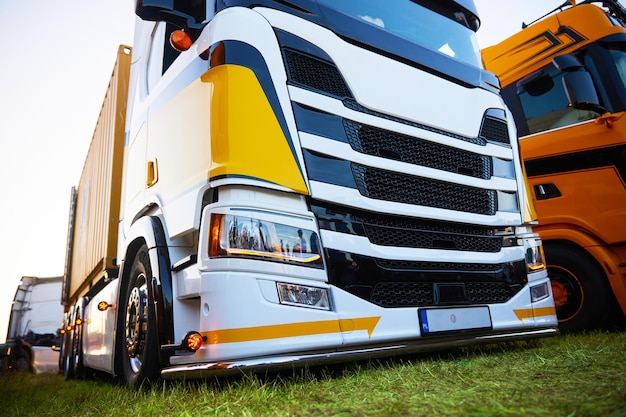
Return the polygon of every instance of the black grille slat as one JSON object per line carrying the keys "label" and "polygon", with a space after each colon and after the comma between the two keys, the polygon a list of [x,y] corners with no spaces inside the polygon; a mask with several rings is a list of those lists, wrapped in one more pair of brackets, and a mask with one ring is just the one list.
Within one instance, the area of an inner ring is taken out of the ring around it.
{"label": "black grille slat", "polygon": [[389,308],[411,306],[425,306],[434,305],[434,292],[432,283],[411,283],[383,282],[375,285],[370,301],[375,304],[380,306]]}
{"label": "black grille slat", "polygon": [[508,301],[511,296],[512,290],[506,283],[500,282],[488,283],[490,282],[470,282],[465,284],[465,292],[470,302],[474,304],[485,303],[485,304],[492,303],[502,303]]}
{"label": "black grille slat", "polygon": [[434,143],[429,141],[353,122],[348,120],[344,120],[344,127],[349,143],[354,150],[370,155],[392,159],[412,164],[483,179],[490,179],[492,172],[491,159],[485,156]]}
{"label": "black grille slat", "polygon": [[414,270],[430,271],[467,272],[495,272],[504,268],[501,264],[462,263],[435,262],[398,260],[377,259],[376,263],[379,267],[384,269],[401,271]]}
{"label": "black grille slat", "polygon": [[474,144],[483,146],[486,145],[486,140],[482,137],[468,137],[457,134],[437,128],[403,119],[383,113],[371,110],[359,104],[354,99],[345,99],[343,102],[344,106],[352,110],[358,111],[358,112],[374,116],[387,120],[392,121],[442,135],[467,142]]}
{"label": "black grille slat", "polygon": [[480,136],[488,140],[504,144],[510,144],[510,140],[508,130],[508,126],[506,121],[498,119],[491,117],[485,117],[482,124],[480,132]]}
{"label": "black grille slat", "polygon": [[487,252],[495,253],[501,249],[501,238],[472,236],[448,233],[449,234],[401,229],[375,227],[367,225],[365,228],[368,239],[375,244],[385,246],[393,246],[417,248],[442,249],[466,251]]}
{"label": "black grille slat", "polygon": [[[374,286],[371,297],[369,301],[379,306],[387,308],[416,307],[426,307],[440,304],[446,301],[438,300],[435,289],[438,284],[430,282],[380,282]],[[445,304],[469,305],[486,304],[496,304],[506,302],[520,290],[522,286],[516,287],[509,287],[505,282],[470,282],[462,284],[457,284],[463,289],[467,299],[456,302],[449,302]]]}
{"label": "black grille slat", "polygon": [[332,64],[311,56],[288,49],[283,49],[289,80],[292,83],[301,85],[315,90],[319,90],[331,95],[342,98],[347,97],[353,97],[343,78],[337,68]]}
{"label": "black grille slat", "polygon": [[382,200],[473,213],[487,215],[495,215],[497,208],[496,191],[480,189],[442,181],[418,177],[364,166],[356,164],[351,164],[352,170],[356,185],[361,195],[378,200]]}
{"label": "black grille slat", "polygon": [[[502,238],[496,235],[492,227],[405,217],[406,216],[379,215],[365,211],[352,211],[350,215],[342,211],[349,209],[340,207],[324,209],[320,206],[314,206],[313,210],[317,214],[320,228],[337,231],[350,232],[367,237],[374,244],[385,246],[439,249],[449,249],[465,251],[488,252],[498,252],[502,246]],[[445,269],[456,268],[449,263]]]}

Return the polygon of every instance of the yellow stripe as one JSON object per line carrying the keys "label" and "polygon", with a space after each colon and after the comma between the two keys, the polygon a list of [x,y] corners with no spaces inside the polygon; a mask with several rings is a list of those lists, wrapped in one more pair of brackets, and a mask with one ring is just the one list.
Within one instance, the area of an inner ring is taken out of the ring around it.
{"label": "yellow stripe", "polygon": [[381,316],[360,318],[293,323],[242,328],[216,330],[202,333],[202,335],[207,337],[207,343],[212,344],[246,342],[290,337],[307,336],[319,334],[325,334],[366,330],[370,338]]}
{"label": "yellow stripe", "polygon": [[556,315],[556,311],[554,307],[542,307],[540,308],[518,309],[513,311],[519,320],[522,321],[526,319],[543,316],[547,316]]}
{"label": "yellow stripe", "polygon": [[212,84],[213,90],[211,101],[212,111],[210,117],[212,163],[209,172],[210,179],[228,176],[239,176],[259,179],[283,186],[302,194],[309,194],[304,179],[288,141],[266,96],[253,71],[248,68],[232,65],[220,65],[205,73],[201,78],[203,82]]}

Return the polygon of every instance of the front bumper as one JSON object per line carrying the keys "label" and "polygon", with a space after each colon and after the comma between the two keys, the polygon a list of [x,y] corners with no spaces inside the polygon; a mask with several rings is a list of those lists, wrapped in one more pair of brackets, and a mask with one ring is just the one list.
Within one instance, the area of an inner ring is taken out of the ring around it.
{"label": "front bumper", "polygon": [[161,376],[166,379],[175,378],[202,378],[214,376],[234,375],[249,372],[259,372],[271,369],[276,370],[309,366],[370,359],[378,357],[387,357],[424,352],[445,348],[455,348],[472,345],[506,342],[550,337],[558,334],[558,328],[536,328],[531,330],[518,330],[499,333],[454,335],[444,336],[433,336],[378,346],[361,346],[340,350],[319,351],[249,358],[220,362],[184,364],[167,367],[161,371]]}

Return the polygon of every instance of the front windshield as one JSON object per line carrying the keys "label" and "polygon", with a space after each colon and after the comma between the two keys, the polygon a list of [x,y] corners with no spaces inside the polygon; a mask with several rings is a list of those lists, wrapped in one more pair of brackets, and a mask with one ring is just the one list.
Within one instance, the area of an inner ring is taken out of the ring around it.
{"label": "front windshield", "polygon": [[[437,13],[410,0],[317,0],[321,3],[340,12],[357,18],[407,40],[449,56],[476,67],[482,67],[479,47],[474,31],[453,19]],[[458,12],[455,17],[463,22],[465,17]]]}

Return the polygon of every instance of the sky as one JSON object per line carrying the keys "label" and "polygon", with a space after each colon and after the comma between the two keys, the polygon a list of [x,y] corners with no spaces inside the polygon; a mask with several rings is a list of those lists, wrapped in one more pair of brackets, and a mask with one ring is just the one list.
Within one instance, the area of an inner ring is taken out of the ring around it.
{"label": "sky", "polygon": [[[56,0],[19,1],[0,0],[0,53],[3,57],[0,66],[0,233],[0,343],[5,340],[11,305],[19,281],[22,276],[50,277],[63,275],[71,187],[77,184],[112,70],[119,44],[132,46],[134,25],[134,0]],[[564,0],[475,0],[482,23],[477,36],[481,47],[493,45],[521,28],[522,22],[530,22],[560,5]]]}

